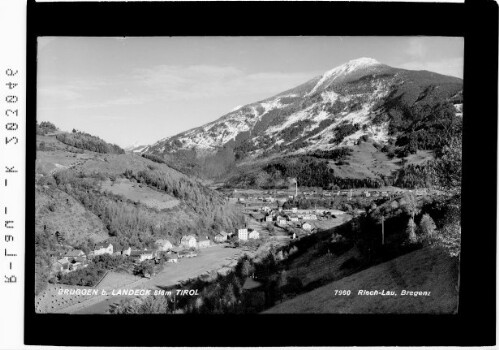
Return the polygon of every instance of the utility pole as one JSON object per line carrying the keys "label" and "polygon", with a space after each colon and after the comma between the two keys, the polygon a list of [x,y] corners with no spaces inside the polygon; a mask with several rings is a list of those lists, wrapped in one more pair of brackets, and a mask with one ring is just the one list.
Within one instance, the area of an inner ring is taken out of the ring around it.
{"label": "utility pole", "polygon": [[384,216],[383,214],[381,218],[382,230],[382,245],[384,245]]}
{"label": "utility pole", "polygon": [[295,199],[297,196],[297,179],[296,177],[295,184]]}

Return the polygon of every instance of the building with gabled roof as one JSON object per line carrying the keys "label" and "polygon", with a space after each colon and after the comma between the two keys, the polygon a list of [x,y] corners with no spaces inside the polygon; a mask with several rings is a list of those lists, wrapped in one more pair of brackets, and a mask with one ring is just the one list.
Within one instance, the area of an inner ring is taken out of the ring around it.
{"label": "building with gabled roof", "polygon": [[217,234],[214,238],[215,241],[219,243],[225,242],[227,239],[228,234],[226,232],[222,231],[222,232]]}
{"label": "building with gabled roof", "polygon": [[156,240],[155,243],[158,248],[158,250],[163,251],[167,251],[173,248],[173,244],[167,239],[158,239],[160,240]]}
{"label": "building with gabled roof", "polygon": [[197,248],[197,242],[196,238],[192,235],[186,235],[181,238],[181,243],[180,241],[181,246],[188,248]]}
{"label": "building with gabled roof", "polygon": [[93,251],[92,250],[93,255],[98,256],[96,255],[108,254],[112,255],[113,253],[113,245],[109,243],[108,246],[101,245],[97,245]]}
{"label": "building with gabled roof", "polygon": [[257,230],[253,230],[249,232],[248,237],[250,239],[258,239],[260,238],[260,234]]}
{"label": "building with gabled roof", "polygon": [[142,250],[134,250],[132,251],[131,252],[130,257],[134,259],[135,261],[140,262],[147,260],[153,259],[154,257],[154,251]]}

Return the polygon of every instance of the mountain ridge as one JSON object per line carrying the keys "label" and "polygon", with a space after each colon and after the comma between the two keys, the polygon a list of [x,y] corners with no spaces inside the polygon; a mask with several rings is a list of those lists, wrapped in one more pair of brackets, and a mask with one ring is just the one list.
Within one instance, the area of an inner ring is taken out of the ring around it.
{"label": "mountain ridge", "polygon": [[[258,127],[269,122],[262,118],[271,119],[270,114],[275,110],[281,110],[291,106],[298,99],[310,100],[314,98],[323,104],[329,103],[334,104],[339,98],[339,102],[349,102],[348,96],[343,96],[334,92],[342,85],[348,84],[353,81],[372,78],[371,86],[376,83],[383,84],[370,94],[378,93],[378,98],[386,97],[389,92],[387,82],[411,84],[415,74],[419,75],[418,79],[423,81],[424,85],[433,85],[432,80],[437,80],[441,84],[460,84],[461,79],[426,71],[412,71],[389,67],[371,58],[360,58],[346,63],[330,70],[298,86],[284,91],[266,99],[245,105],[228,113],[209,123],[160,140],[142,150],[142,152],[169,153],[182,149],[193,149],[200,151],[214,152],[228,142],[236,139],[241,134],[248,131],[252,133],[259,132]],[[290,126],[293,120],[314,120],[315,127],[322,120],[329,119],[335,111],[331,110],[318,116],[312,108],[313,102],[304,108],[298,108],[296,113],[291,113],[290,117],[284,127]],[[275,127],[269,131],[273,135],[279,128]],[[308,116],[295,115],[299,112],[304,112]],[[384,131],[380,130],[374,133],[375,137]],[[353,114],[350,119],[358,121]],[[386,136],[381,135],[381,139],[386,140]],[[364,110],[365,114],[371,110]],[[272,124],[280,124],[276,122]]]}

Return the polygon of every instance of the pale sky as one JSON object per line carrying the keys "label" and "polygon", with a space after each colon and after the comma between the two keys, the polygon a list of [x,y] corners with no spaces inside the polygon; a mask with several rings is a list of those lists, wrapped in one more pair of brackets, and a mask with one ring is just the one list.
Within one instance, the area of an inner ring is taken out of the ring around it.
{"label": "pale sky", "polygon": [[124,147],[134,144],[152,144],[160,139],[215,120],[239,106],[261,100],[298,85],[352,59],[370,57],[390,66],[409,69],[426,70],[462,78],[463,66],[464,40],[460,38],[430,37],[173,37],[98,38],[84,37],[40,37],[38,41],[38,110],[37,121],[52,121],[62,130],[70,131],[74,128],[93,134]]}

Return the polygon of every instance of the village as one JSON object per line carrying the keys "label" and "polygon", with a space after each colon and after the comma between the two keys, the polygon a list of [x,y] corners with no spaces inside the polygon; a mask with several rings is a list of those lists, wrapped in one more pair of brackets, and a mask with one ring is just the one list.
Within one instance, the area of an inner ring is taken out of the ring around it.
{"label": "village", "polygon": [[[410,190],[393,187],[388,187],[377,189],[364,189],[329,191],[318,188],[300,188],[296,187],[291,189],[271,189],[267,190],[245,189],[236,189],[222,191],[227,201],[237,207],[244,215],[245,220],[242,226],[235,228],[232,232],[220,231],[214,236],[188,234],[181,237],[178,243],[166,238],[157,239],[152,247],[140,249],[132,246],[117,247],[105,240],[88,251],[65,245],[65,252],[53,257],[52,279],[53,287],[68,285],[79,288],[80,281],[75,286],[73,280],[63,278],[77,271],[86,274],[92,274],[97,261],[118,261],[113,265],[106,265],[104,274],[92,280],[92,286],[111,289],[126,286],[138,286],[158,289],[181,287],[198,278],[209,280],[217,275],[224,275],[233,269],[242,256],[256,260],[272,251],[277,252],[276,259],[281,260],[294,253],[297,248],[287,249],[293,241],[297,241],[304,237],[325,231],[348,221],[356,211],[359,215],[363,210],[356,203],[368,203],[393,198],[408,192],[418,197],[437,194],[439,191],[422,189]],[[74,300],[48,306],[49,299],[39,303],[40,307],[52,307],[52,311],[61,312],[71,310],[82,313],[93,312],[102,313],[118,300],[115,295],[106,299],[99,297],[91,297],[85,301],[79,297],[71,296]],[[303,207],[304,201],[312,204]]]}
{"label": "village", "polygon": [[[178,263],[179,259],[196,257],[203,249],[216,245],[227,245],[233,247],[251,241],[261,242],[262,238],[273,235],[274,227],[286,233],[289,239],[293,240],[320,230],[328,229],[328,220],[334,219],[345,213],[341,210],[320,208],[306,209],[286,208],[286,203],[299,197],[309,199],[319,199],[339,197],[344,201],[349,201],[359,197],[372,199],[379,198],[389,199],[407,192],[412,193],[417,196],[424,196],[439,191],[422,189],[408,190],[392,187],[380,190],[365,189],[329,191],[318,188],[306,189],[299,192],[297,186],[295,191],[283,190],[242,190],[234,189],[226,199],[230,202],[240,206],[247,219],[245,226],[238,228],[236,232],[228,232],[222,231],[215,235],[212,240],[207,236],[186,235],[181,238],[180,242],[176,247],[169,239],[160,239],[155,242],[156,249],[144,249],[140,250],[132,247],[116,250],[111,243],[97,246],[86,254],[84,251],[70,247],[56,258],[53,265],[54,274],[60,273],[65,274],[88,267],[89,262],[95,257],[105,254],[124,257],[136,266],[145,261],[151,261],[156,264],[163,263]],[[145,277],[151,277],[146,272]]]}

